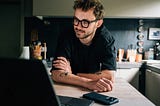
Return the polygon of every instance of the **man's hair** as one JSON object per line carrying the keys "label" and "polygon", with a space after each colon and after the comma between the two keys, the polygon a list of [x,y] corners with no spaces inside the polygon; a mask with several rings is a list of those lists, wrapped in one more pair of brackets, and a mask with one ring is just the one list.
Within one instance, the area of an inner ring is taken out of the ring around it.
{"label": "man's hair", "polygon": [[100,0],[75,0],[74,3],[73,9],[76,10],[78,8],[82,9],[84,11],[88,11],[90,9],[94,9],[93,14],[95,15],[96,19],[103,19],[104,17],[104,13],[105,15],[104,11],[104,7],[101,2]]}

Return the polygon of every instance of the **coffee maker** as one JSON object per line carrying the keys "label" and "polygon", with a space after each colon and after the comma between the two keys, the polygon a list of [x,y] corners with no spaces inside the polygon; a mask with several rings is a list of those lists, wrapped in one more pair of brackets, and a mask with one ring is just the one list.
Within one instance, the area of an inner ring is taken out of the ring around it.
{"label": "coffee maker", "polygon": [[154,59],[156,60],[160,60],[160,43],[158,42],[157,42],[154,47]]}

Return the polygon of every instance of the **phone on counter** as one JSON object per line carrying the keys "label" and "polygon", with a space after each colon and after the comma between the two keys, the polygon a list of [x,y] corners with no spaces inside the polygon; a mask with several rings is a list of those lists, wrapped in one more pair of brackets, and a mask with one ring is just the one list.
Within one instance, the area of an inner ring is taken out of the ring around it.
{"label": "phone on counter", "polygon": [[118,98],[105,95],[97,93],[98,92],[91,92],[89,93],[83,94],[83,98],[84,98],[88,99],[93,100],[98,103],[106,105],[111,105],[119,102],[119,99]]}

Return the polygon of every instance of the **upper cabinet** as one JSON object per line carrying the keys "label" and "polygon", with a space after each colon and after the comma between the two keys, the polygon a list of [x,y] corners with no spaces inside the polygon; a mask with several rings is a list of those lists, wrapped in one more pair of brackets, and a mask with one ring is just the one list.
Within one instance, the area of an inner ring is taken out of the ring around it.
{"label": "upper cabinet", "polygon": [[73,4],[74,0],[33,0],[33,16],[73,16]]}
{"label": "upper cabinet", "polygon": [[[106,13],[105,18],[160,18],[159,9],[160,11],[160,0],[102,0],[103,3],[105,7]],[[62,17],[69,16],[73,16],[73,4],[74,0],[33,0],[33,16],[64,16]]]}

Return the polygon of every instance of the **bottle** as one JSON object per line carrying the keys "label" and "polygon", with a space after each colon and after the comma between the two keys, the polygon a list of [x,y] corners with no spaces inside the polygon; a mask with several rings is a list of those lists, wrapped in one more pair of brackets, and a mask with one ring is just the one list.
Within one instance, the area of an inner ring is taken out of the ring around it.
{"label": "bottle", "polygon": [[159,55],[158,50],[158,46],[160,45],[159,42],[157,42],[154,47],[154,59],[157,59],[158,53]]}
{"label": "bottle", "polygon": [[153,48],[149,48],[148,56],[148,60],[153,60],[154,58],[154,49]]}

